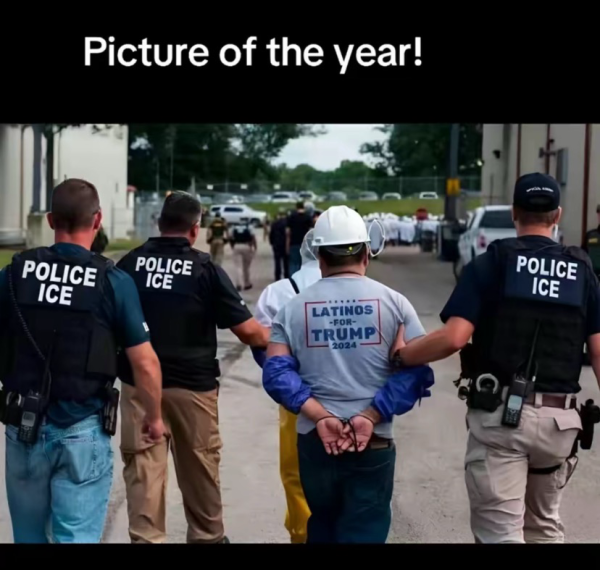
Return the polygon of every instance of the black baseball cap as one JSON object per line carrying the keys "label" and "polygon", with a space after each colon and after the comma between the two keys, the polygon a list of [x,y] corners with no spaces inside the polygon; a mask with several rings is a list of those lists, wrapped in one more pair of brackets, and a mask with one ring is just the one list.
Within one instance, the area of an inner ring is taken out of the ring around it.
{"label": "black baseball cap", "polygon": [[515,185],[513,199],[513,205],[525,211],[532,212],[548,212],[556,210],[560,205],[560,188],[556,180],[551,176],[537,172],[521,176],[517,181]]}

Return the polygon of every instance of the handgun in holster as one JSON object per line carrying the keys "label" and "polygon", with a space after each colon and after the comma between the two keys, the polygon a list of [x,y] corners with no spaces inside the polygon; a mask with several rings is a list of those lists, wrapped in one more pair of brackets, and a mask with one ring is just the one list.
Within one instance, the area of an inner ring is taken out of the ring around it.
{"label": "handgun in holster", "polygon": [[119,400],[120,394],[118,390],[109,382],[106,387],[105,404],[102,412],[103,430],[111,437],[116,434],[118,415]]}
{"label": "handgun in holster", "polygon": [[594,425],[600,422],[600,407],[594,404],[594,400],[588,399],[585,403],[581,405],[579,412],[581,418],[582,428],[578,437],[578,441],[581,449],[590,450],[592,446],[594,433]]}

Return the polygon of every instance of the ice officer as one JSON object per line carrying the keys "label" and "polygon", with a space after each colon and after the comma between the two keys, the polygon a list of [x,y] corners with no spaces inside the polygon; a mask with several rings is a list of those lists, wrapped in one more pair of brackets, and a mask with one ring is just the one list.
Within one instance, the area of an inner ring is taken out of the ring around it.
{"label": "ice officer", "polygon": [[[514,186],[513,215],[518,237],[494,241],[486,252],[468,264],[440,316],[445,326],[399,351],[397,358],[400,364],[410,366],[443,359],[461,349],[462,377],[469,380],[469,387],[461,386],[468,405],[467,419],[469,434],[465,462],[465,474],[471,512],[471,528],[477,543],[558,543],[564,541],[564,529],[558,512],[563,490],[576,465],[577,439],[583,424],[576,406],[584,343],[587,343],[596,378],[600,378],[600,316],[599,287],[588,256],[579,247],[564,247],[551,239],[561,216],[559,184],[551,177],[538,172],[520,177]],[[581,412],[587,416],[587,405]]]}
{"label": "ice officer", "polygon": [[230,329],[246,345],[265,348],[270,333],[255,320],[223,269],[211,261],[209,255],[193,248],[200,230],[201,206],[197,198],[185,192],[174,192],[165,200],[159,220],[160,237],[152,238],[123,258],[118,266],[132,276],[139,290],[142,303],[152,336],[152,343],[159,357],[163,375],[163,414],[168,435],[157,442],[149,445],[138,437],[140,419],[138,393],[131,385],[126,363],[120,373],[123,386],[121,451],[123,455],[131,541],[135,543],[160,543],[166,540],[166,485],[168,470],[168,452],[172,451],[188,527],[187,543],[222,543],[228,541],[224,530],[219,467],[222,444],[218,422],[219,364],[217,357],[217,329]]}
{"label": "ice officer", "polygon": [[0,398],[0,414],[6,426],[6,486],[14,539],[18,543],[100,543],[103,534],[113,475],[113,456],[111,436],[116,428],[118,394],[113,386],[117,373],[117,349],[129,363],[141,402],[136,437],[158,442],[164,433],[161,412],[161,369],[150,340],[136,287],[129,275],[115,268],[113,262],[89,250],[101,226],[102,216],[97,189],[86,180],[68,179],[54,188],[48,222],[54,232],[55,244],[49,247],[39,247],[15,255],[10,265],[0,273],[0,376],[3,386]]}

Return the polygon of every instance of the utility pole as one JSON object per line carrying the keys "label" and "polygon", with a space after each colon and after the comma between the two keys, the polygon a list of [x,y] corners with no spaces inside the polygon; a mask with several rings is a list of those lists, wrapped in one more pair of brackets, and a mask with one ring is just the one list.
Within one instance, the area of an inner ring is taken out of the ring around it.
{"label": "utility pole", "polygon": [[445,219],[451,221],[457,220],[457,201],[460,195],[460,182],[458,178],[458,174],[459,166],[458,162],[459,152],[459,144],[460,124],[452,124],[451,131],[449,153],[449,158],[448,175],[446,183],[445,214]]}
{"label": "utility pole", "polygon": [[173,186],[174,168],[174,152],[176,132],[176,126],[171,124],[170,133],[170,190],[174,190]]}

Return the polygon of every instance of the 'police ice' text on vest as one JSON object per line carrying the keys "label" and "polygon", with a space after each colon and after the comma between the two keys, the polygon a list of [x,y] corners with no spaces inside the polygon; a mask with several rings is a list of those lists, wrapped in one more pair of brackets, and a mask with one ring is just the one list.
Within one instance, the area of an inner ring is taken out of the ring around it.
{"label": "'police ice' text on vest", "polygon": [[142,269],[147,272],[146,287],[158,289],[172,289],[173,279],[175,275],[179,275],[192,276],[193,262],[190,260],[175,259],[159,257],[147,257],[139,256],[136,262],[136,272],[140,272]]}
{"label": "'police ice' text on vest", "polygon": [[70,306],[72,301],[73,286],[82,285],[86,287],[94,288],[96,284],[97,269],[90,267],[84,268],[80,266],[74,266],[64,265],[60,271],[58,265],[45,262],[38,263],[32,260],[26,260],[23,267],[22,279],[27,279],[34,276],[40,284],[38,299],[39,303],[45,301],[49,303]]}
{"label": "'police ice' text on vest", "polygon": [[506,291],[509,296],[541,301],[549,301],[572,306],[581,306],[583,301],[585,279],[580,269],[580,263],[573,261],[567,261],[553,257],[541,257],[519,254],[510,262],[507,274]]}

